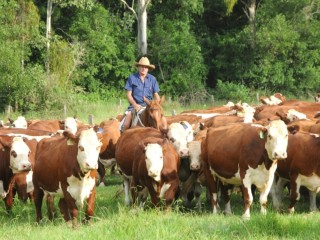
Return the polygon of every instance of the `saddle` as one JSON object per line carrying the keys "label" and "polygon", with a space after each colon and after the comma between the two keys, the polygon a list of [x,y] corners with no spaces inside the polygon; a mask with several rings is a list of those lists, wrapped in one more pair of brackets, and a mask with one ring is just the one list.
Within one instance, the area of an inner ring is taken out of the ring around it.
{"label": "saddle", "polygon": [[134,110],[132,113],[133,116],[132,117],[131,127],[133,127],[137,126],[138,122],[142,125],[140,126],[144,126],[145,125],[141,122],[141,118],[140,117],[143,112],[144,112],[145,108],[146,107],[143,107],[141,108],[137,111]]}
{"label": "saddle", "polygon": [[[141,108],[137,111],[134,110],[130,113],[132,114],[131,127],[137,126],[137,125],[139,121],[142,126],[143,126],[145,125],[141,122],[141,118],[140,117],[143,112],[144,112],[145,108],[144,106],[143,108]],[[127,112],[125,112],[125,113],[121,121],[120,120],[119,129],[122,133],[123,132],[123,128],[126,117]]]}

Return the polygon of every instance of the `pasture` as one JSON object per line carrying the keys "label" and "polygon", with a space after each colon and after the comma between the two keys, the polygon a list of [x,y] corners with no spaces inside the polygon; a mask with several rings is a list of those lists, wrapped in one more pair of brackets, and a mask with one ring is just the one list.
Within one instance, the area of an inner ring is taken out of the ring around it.
{"label": "pasture", "polygon": [[[117,174],[111,174],[107,172],[106,187],[97,187],[97,193],[95,207],[95,215],[90,225],[81,225],[76,229],[72,229],[71,225],[66,224],[60,214],[53,222],[49,221],[46,215],[46,209],[45,202],[43,202],[43,210],[44,218],[40,224],[36,223],[35,205],[28,201],[25,205],[16,198],[14,203],[12,216],[6,213],[3,201],[0,205],[0,239],[78,239],[177,239],[273,239],[318,239],[320,232],[320,213],[309,213],[309,199],[303,196],[295,206],[296,212],[290,215],[284,212],[276,212],[272,207],[271,199],[269,198],[267,216],[260,215],[260,205],[257,200],[259,197],[257,192],[251,210],[251,219],[245,222],[241,217],[243,210],[243,203],[241,195],[234,193],[231,197],[231,205],[233,213],[230,217],[220,213],[214,216],[211,212],[211,208],[206,200],[204,187],[202,193],[202,211],[198,212],[194,207],[186,208],[182,205],[181,200],[177,200],[170,211],[164,211],[160,209],[151,207],[147,204],[143,210],[126,207],[124,203],[124,193],[117,194],[122,190],[121,177]],[[67,116],[77,115],[80,120],[86,122],[89,114],[93,114],[95,123],[108,119],[122,113],[127,104],[119,105],[118,100],[107,104],[79,104],[78,109],[70,107],[67,112]],[[63,118],[63,111],[56,113],[28,113],[26,119],[43,118],[41,119]],[[172,103],[164,106],[167,115],[171,115],[172,110],[179,112],[184,109],[178,104]],[[284,198],[284,210],[288,205],[288,192]],[[200,108],[208,108],[204,105],[190,106],[187,109]],[[220,208],[224,210],[223,201],[220,201]],[[85,215],[81,211],[81,218]],[[6,118],[4,112],[2,118]],[[56,210],[58,210],[56,199]]]}
{"label": "pasture", "polygon": [[[241,196],[233,193],[231,201],[234,215],[226,216],[222,214],[215,215],[211,214],[210,208],[205,199],[204,192],[202,196],[203,212],[198,212],[192,208],[186,210],[178,200],[173,206],[172,211],[168,212],[146,206],[144,211],[129,208],[124,205],[123,193],[116,197],[117,192],[122,188],[120,175],[112,175],[108,173],[106,182],[107,186],[97,188],[97,193],[95,215],[91,225],[81,225],[75,230],[65,223],[60,214],[52,223],[45,216],[41,224],[37,225],[35,219],[35,206],[31,203],[23,204],[16,199],[12,216],[7,216],[3,203],[0,210],[0,239],[107,239],[232,239],[318,239],[320,232],[319,226],[320,214],[316,213],[312,214],[308,213],[308,199],[303,198],[296,204],[296,213],[291,215],[283,213],[276,213],[269,204],[267,216],[260,215],[260,207],[258,202],[253,203],[251,220],[243,221],[241,217],[243,206]],[[44,202],[43,204],[43,213],[46,213]]]}

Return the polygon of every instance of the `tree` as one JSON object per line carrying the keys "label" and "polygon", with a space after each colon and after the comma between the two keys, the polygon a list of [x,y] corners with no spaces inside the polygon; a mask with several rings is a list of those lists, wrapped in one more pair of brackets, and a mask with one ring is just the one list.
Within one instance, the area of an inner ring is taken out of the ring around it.
{"label": "tree", "polygon": [[141,55],[146,55],[147,53],[147,7],[151,0],[138,0],[138,14],[134,9],[134,1],[132,1],[132,5],[130,7],[128,4],[125,0],[121,0],[128,9],[132,11],[136,18],[138,25],[138,48]]}
{"label": "tree", "polygon": [[52,19],[52,15],[56,6],[59,6],[63,8],[65,7],[74,6],[78,8],[85,8],[89,9],[93,6],[94,2],[94,0],[80,0],[82,1],[76,0],[47,0],[47,7],[46,28],[46,45],[47,51],[46,64],[45,62],[47,74],[49,75],[50,71],[50,44],[52,36],[52,22],[51,24]]}

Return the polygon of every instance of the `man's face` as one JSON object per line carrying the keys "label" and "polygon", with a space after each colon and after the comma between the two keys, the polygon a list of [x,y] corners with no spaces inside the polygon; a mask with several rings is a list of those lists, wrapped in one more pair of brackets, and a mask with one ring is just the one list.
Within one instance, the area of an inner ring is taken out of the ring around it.
{"label": "man's face", "polygon": [[148,67],[144,66],[139,66],[139,71],[140,75],[145,76],[148,72]]}

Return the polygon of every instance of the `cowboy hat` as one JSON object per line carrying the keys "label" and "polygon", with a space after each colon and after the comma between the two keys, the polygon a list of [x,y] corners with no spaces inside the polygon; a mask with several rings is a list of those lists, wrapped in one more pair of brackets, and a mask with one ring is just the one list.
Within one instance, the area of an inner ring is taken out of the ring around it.
{"label": "cowboy hat", "polygon": [[155,68],[155,66],[151,64],[150,63],[149,59],[147,57],[143,57],[138,61],[140,62],[136,62],[135,65],[136,67],[143,66],[147,67],[151,70],[154,70]]}

